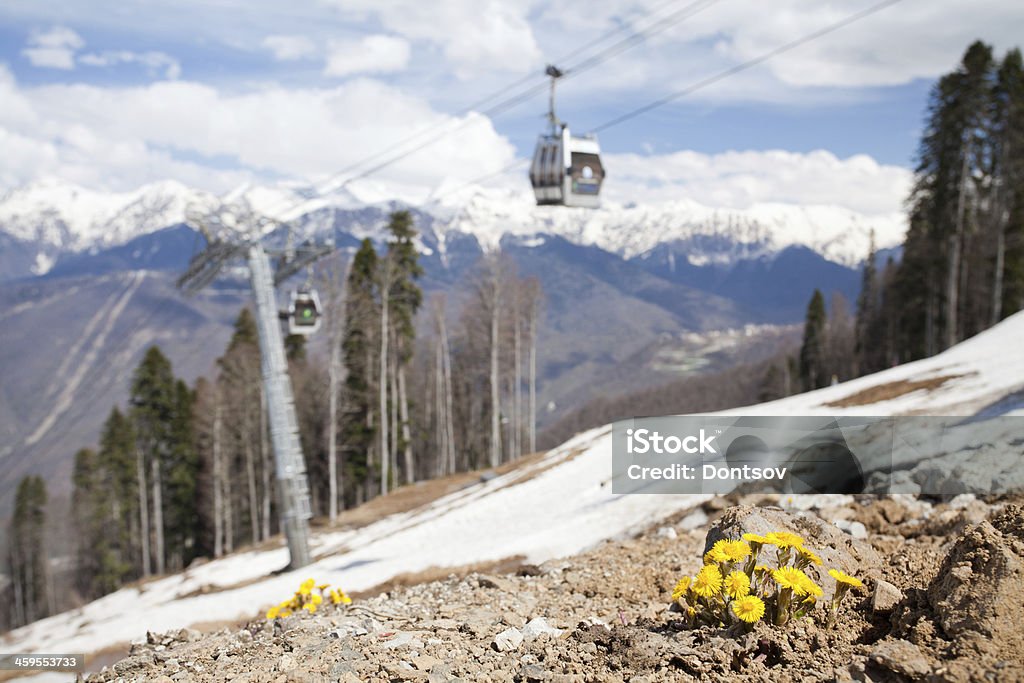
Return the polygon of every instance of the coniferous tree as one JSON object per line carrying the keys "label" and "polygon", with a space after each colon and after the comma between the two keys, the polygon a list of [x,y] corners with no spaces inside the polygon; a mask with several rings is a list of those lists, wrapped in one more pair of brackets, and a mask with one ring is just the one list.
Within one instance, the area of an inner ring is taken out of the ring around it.
{"label": "coniferous tree", "polygon": [[93,599],[115,590],[124,583],[142,574],[142,555],[135,541],[139,534],[137,503],[136,441],[131,421],[115,406],[102,427],[99,450],[83,449],[76,454],[72,479],[72,520],[77,545],[76,560],[76,588],[82,598]]}
{"label": "coniferous tree", "polygon": [[1024,308],[1024,64],[1020,49],[1012,49],[1007,53],[999,67],[993,97],[993,205],[991,221],[995,235],[995,254],[993,262],[991,320],[992,324]]}
{"label": "coniferous tree", "polygon": [[109,554],[101,566],[101,576],[97,587],[103,595],[125,582],[142,574],[141,550],[137,543],[140,533],[138,507],[138,474],[136,470],[136,453],[137,443],[134,427],[129,417],[115,406],[104,424],[101,434],[97,462],[99,473],[100,495],[108,495],[109,503],[106,507],[105,541],[109,548]]}
{"label": "coniferous tree", "polygon": [[[167,544],[167,520],[176,518],[177,512],[166,508],[178,503],[172,491],[183,484],[176,479],[195,469],[190,467],[191,458],[186,452],[191,449],[190,417],[183,415],[183,411],[192,412],[186,393],[175,380],[170,362],[155,345],[148,350],[133,377],[130,397],[132,421],[135,427],[136,441],[142,456],[142,467],[148,468],[151,493],[149,500],[153,566],[157,574],[165,571],[170,549],[177,558],[183,549]],[[174,536],[172,543],[182,542],[182,537]],[[169,486],[172,490],[170,501],[168,497]]]}
{"label": "coniferous tree", "polygon": [[[865,373],[898,362],[932,355],[1024,307],[1024,126],[1024,78],[1019,49],[1010,50],[998,65],[989,46],[977,41],[969,47],[957,69],[939,79],[931,93],[925,130],[919,147],[914,186],[909,201],[909,230],[903,246],[902,261],[884,274],[875,303],[878,309],[865,320],[858,311],[858,340]],[[882,349],[874,356],[870,349]]]}
{"label": "coniferous tree", "polygon": [[855,330],[855,358],[857,374],[864,374],[875,370],[874,364],[875,350],[877,346],[876,342],[872,337],[872,325],[879,313],[878,309],[879,301],[879,286],[877,268],[877,253],[875,243],[874,231],[872,229],[868,255],[863,267],[861,289],[857,299]]}
{"label": "coniferous tree", "polygon": [[286,358],[289,363],[302,363],[306,361],[306,336],[299,334],[288,334],[284,340],[284,345]]}
{"label": "coniferous tree", "polygon": [[165,516],[167,555],[170,570],[182,570],[196,556],[199,521],[195,508],[199,470],[199,460],[194,441],[193,407],[195,396],[183,380],[175,380],[174,385],[174,406],[170,427],[170,441],[166,466],[166,493],[167,512]]}
{"label": "coniferous tree", "polygon": [[396,426],[399,438],[394,440],[394,451],[403,453],[403,466],[406,482],[411,484],[415,477],[410,428],[407,374],[415,343],[414,318],[422,303],[422,291],[415,281],[423,274],[414,240],[416,235],[411,214],[407,211],[396,211],[391,215],[388,227],[390,235],[386,257],[391,269],[389,288],[381,295],[389,298],[390,332],[393,338],[393,352],[394,362],[392,366],[393,381],[398,393],[391,398],[397,402],[399,422]]}
{"label": "coniferous tree", "polygon": [[374,466],[372,454],[376,439],[375,400],[378,318],[376,275],[379,260],[371,241],[365,238],[353,259],[348,278],[345,308],[345,325],[342,338],[342,350],[347,371],[342,416],[341,443],[346,468],[344,479],[351,486],[347,496],[354,502],[362,502],[371,495]]}
{"label": "coniferous tree", "polygon": [[108,516],[100,504],[109,498],[102,495],[102,482],[97,455],[92,449],[81,449],[75,455],[72,473],[72,487],[71,518],[76,546],[75,551],[76,566],[74,587],[82,598],[88,601],[104,593],[96,584],[101,573],[102,558],[106,555],[105,539],[101,531]]}
{"label": "coniferous tree", "polygon": [[802,346],[800,352],[800,376],[805,390],[809,391],[826,386],[829,381],[825,363],[826,343],[826,326],[827,322],[824,298],[820,290],[815,289],[807,310]]}
{"label": "coniferous tree", "polygon": [[47,494],[44,480],[38,476],[29,476],[22,479],[17,488],[13,514],[8,531],[8,558],[13,598],[10,608],[10,623],[18,627],[49,615],[48,574],[48,565],[46,553],[46,514]]}
{"label": "coniferous tree", "polygon": [[987,135],[992,59],[991,48],[977,41],[969,47],[958,70],[941,78],[931,93],[926,130],[920,145],[913,189],[910,200],[910,227],[904,252],[904,270],[901,274],[902,298],[910,304],[908,312],[918,318],[906,325],[908,352],[911,357],[930,355],[957,342],[964,335],[963,301],[965,254],[969,252],[977,218],[971,207],[977,205],[988,142]]}

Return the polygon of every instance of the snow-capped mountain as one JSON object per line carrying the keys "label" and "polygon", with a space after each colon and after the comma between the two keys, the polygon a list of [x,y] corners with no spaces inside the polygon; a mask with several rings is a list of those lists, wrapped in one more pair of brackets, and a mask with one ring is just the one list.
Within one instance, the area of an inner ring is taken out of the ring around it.
{"label": "snow-capped mountain", "polygon": [[19,240],[68,251],[79,251],[122,244],[133,238],[182,222],[188,205],[213,206],[217,199],[211,194],[189,188],[177,181],[165,181],[143,186],[131,192],[115,193],[97,191],[52,179],[47,179],[0,194],[0,230]]}
{"label": "snow-capped mountain", "polygon": [[904,216],[900,213],[868,216],[837,206],[804,206],[776,203],[757,204],[741,210],[710,207],[688,198],[652,205],[626,205],[607,203],[598,210],[534,206],[530,195],[478,190],[460,204],[435,205],[427,209],[442,218],[443,230],[472,234],[484,245],[495,245],[502,236],[509,234],[524,236],[543,234],[557,235],[577,244],[595,246],[628,259],[648,256],[655,247],[664,244],[680,244],[686,248],[685,257],[691,265],[729,265],[739,260],[773,255],[790,246],[805,246],[838,264],[853,266],[863,261],[868,253],[872,231],[878,248],[894,247],[901,242],[906,228]]}
{"label": "snow-capped mountain", "polygon": [[[647,258],[658,245],[676,245],[667,258],[675,260],[677,250],[692,266],[729,265],[741,260],[771,256],[791,246],[805,246],[835,263],[851,267],[861,262],[867,253],[872,232],[880,249],[898,245],[906,228],[902,214],[867,216],[838,206],[802,206],[783,204],[760,204],[741,209],[714,208],[689,199],[644,206],[611,204],[595,210],[535,206],[529,193],[474,188],[452,196],[430,201],[415,208],[431,220],[425,229],[442,252],[452,236],[472,235],[484,249],[497,247],[503,237],[538,238],[551,234],[581,246],[594,246],[628,259]],[[53,179],[38,182],[0,195],[0,231],[36,253],[30,272],[43,275],[59,255],[117,246],[138,237],[183,222],[187,207],[215,207],[218,197],[171,180],[144,186],[127,193],[98,192]],[[273,186],[244,186],[219,199],[228,201],[244,197],[257,211],[297,224],[303,237],[337,228],[337,215],[363,211],[364,229],[347,232],[377,234],[393,202],[366,203],[343,188],[321,195],[307,187],[285,184]]]}

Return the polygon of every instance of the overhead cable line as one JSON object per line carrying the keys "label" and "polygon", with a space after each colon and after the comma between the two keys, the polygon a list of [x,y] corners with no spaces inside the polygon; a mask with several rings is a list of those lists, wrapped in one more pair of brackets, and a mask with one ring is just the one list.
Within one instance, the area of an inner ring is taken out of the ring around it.
{"label": "overhead cable line", "polygon": [[[336,173],[324,183],[329,183],[341,176],[357,169],[365,164],[376,160],[391,152],[395,151],[427,134],[450,125],[452,120],[447,119],[421,129],[377,152],[368,155],[350,164]],[[530,73],[509,84],[463,107],[450,116],[457,118],[467,115],[483,107],[499,97],[506,96],[509,92],[538,79],[543,79],[542,74]],[[611,30],[561,56],[555,63],[564,63],[629,29],[631,24],[622,23]],[[650,18],[669,6],[678,4],[680,0],[669,0],[650,11],[645,17]]]}
{"label": "overhead cable line", "polygon": [[[680,9],[654,21],[645,28],[637,31],[579,62],[564,69],[562,78],[569,78],[588,71],[682,22],[723,0],[695,0]],[[446,127],[444,131],[410,148],[404,150],[352,176],[344,177],[349,172],[366,162],[383,156],[386,151],[365,158],[333,176],[317,188],[317,196],[343,188],[353,182],[370,176],[428,147],[478,121],[478,118],[464,118],[455,122],[447,120],[388,148],[390,150],[401,148],[405,143],[416,139],[429,130]],[[545,80],[508,97],[479,112],[484,117],[495,117],[548,90],[549,85]],[[577,55],[626,30],[622,26],[569,54]],[[476,107],[472,105],[458,112],[457,116],[462,116],[474,111]],[[507,88],[487,97],[482,102],[488,101],[512,88]],[[288,208],[299,208],[310,200],[303,200]],[[530,75],[519,82],[527,82],[536,77]]]}
{"label": "overhead cable line", "polygon": [[885,0],[848,16],[841,20],[777,47],[756,57],[724,70],[714,75],[683,88],[603,123],[593,129],[595,133],[622,123],[678,99],[761,64],[779,55],[783,54],[848,26],[902,1],[903,0]]}
{"label": "overhead cable line", "polygon": [[[676,100],[694,93],[737,74],[750,69],[778,56],[853,24],[902,1],[903,0],[885,0],[833,23],[772,49],[753,58],[723,70],[717,73],[602,123],[590,130],[596,133],[620,124]],[[501,175],[518,166],[526,163],[527,159],[519,158],[499,170],[485,174],[468,182],[434,196],[441,197]]]}

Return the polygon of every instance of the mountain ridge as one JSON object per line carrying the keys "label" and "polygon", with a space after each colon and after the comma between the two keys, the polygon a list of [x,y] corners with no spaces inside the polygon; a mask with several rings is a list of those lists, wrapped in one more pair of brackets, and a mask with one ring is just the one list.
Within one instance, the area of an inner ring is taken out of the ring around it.
{"label": "mountain ridge", "polygon": [[[902,214],[865,215],[839,206],[762,203],[739,209],[712,207],[684,198],[656,204],[638,205],[609,203],[596,210],[534,206],[530,194],[475,188],[415,205],[394,201],[363,201],[343,187],[323,196],[304,186],[244,186],[223,196],[225,200],[244,198],[258,211],[294,224],[301,239],[321,235],[338,224],[338,217],[364,213],[366,221],[362,231],[349,230],[353,235],[379,237],[388,212],[397,208],[412,208],[423,218],[421,251],[437,248],[443,253],[447,242],[461,234],[472,235],[486,251],[497,248],[505,236],[532,239],[554,234],[578,245],[593,245],[628,259],[645,258],[661,245],[672,244],[688,264],[727,266],[741,260],[771,256],[791,246],[805,246],[837,264],[855,268],[866,258],[872,233],[878,248],[894,247],[901,241],[906,224]],[[45,274],[61,255],[119,246],[137,237],[184,222],[187,207],[213,208],[219,200],[215,195],[174,181],[160,181],[126,192],[103,192],[49,178],[0,194],[0,233],[17,240],[25,251],[37,250],[24,270],[35,275]]]}

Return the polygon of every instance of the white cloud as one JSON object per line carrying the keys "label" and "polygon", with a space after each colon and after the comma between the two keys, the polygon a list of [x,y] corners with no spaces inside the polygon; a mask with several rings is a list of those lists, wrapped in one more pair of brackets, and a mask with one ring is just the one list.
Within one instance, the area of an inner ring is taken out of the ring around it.
{"label": "white cloud", "polygon": [[[1017,0],[929,0],[928,2],[901,2],[701,91],[695,98],[710,100],[817,103],[826,98],[841,100],[864,96],[860,88],[899,85],[921,78],[932,79],[954,68],[969,43],[980,38],[1002,51],[1019,44],[1024,8]],[[669,28],[576,81],[572,87],[615,96],[624,88],[644,89],[656,86],[658,94],[681,88],[724,69],[759,56],[875,4],[878,0],[847,0],[841,3],[810,0],[732,0],[719,3]],[[591,38],[622,23],[643,30],[680,9],[656,0],[645,0],[626,6],[612,0],[581,3],[576,0],[554,0],[533,20],[543,46],[554,46],[552,58],[577,43],[581,26]]]}
{"label": "white cloud", "polygon": [[76,32],[69,28],[61,26],[55,26],[45,31],[34,31],[29,37],[26,48],[20,52],[35,67],[70,70],[75,68],[75,52],[86,44]]}
{"label": "white cloud", "polygon": [[536,67],[541,61],[541,52],[527,17],[531,3],[518,0],[437,0],[425,3],[420,0],[393,0],[385,3],[374,0],[327,0],[345,16],[356,19],[372,16],[387,29],[412,41],[422,41],[441,48],[447,62],[455,68],[455,75],[462,80],[491,72],[521,72]]}
{"label": "white cloud", "polygon": [[114,50],[85,54],[79,57],[78,61],[89,66],[108,67],[123,64],[139,64],[144,66],[152,72],[162,71],[164,77],[171,80],[177,79],[181,73],[180,63],[176,59],[165,53],[153,51],[139,53],[125,50]]}
{"label": "white cloud", "polygon": [[[773,59],[764,66],[777,80],[789,86],[837,86],[847,88],[903,84],[917,78],[934,77],[952,66],[971,39],[991,33],[993,23],[1009,18],[1014,11],[1005,3],[981,0],[967,7],[962,3],[941,1],[897,4]],[[716,51],[731,61],[745,61],[840,20],[875,3],[861,1],[842,5],[795,0],[766,4],[747,0],[746,7],[735,15],[735,20],[716,45]],[[914,36],[914,49],[907,49],[907,36]]]}
{"label": "white cloud", "polygon": [[[380,151],[386,141],[401,139],[422,128],[457,121],[432,109],[426,102],[373,80],[357,79],[326,89],[292,89],[276,86],[243,93],[225,93],[195,82],[170,81],[129,88],[102,88],[83,84],[22,88],[0,64],[0,149],[0,185],[15,186],[45,175],[61,177],[90,187],[125,190],[146,182],[169,178],[220,193],[247,178],[258,181],[281,176],[310,180],[322,178]],[[907,168],[880,164],[866,154],[840,158],[825,150],[804,153],[772,150],[707,154],[685,151],[668,154],[605,154],[609,175],[603,192],[608,201],[644,203],[689,198],[711,206],[738,208],[769,202],[837,205],[869,215],[900,213],[912,178]],[[424,196],[439,185],[455,186],[486,175],[514,160],[514,147],[485,118],[474,114],[458,133],[350,187],[378,195]],[[523,191],[529,190],[522,167],[504,177],[500,184]],[[238,160],[225,170],[223,158]],[[204,163],[203,158],[220,159],[217,165]]]}
{"label": "white cloud", "polygon": [[801,153],[778,150],[761,151],[732,151],[711,155],[688,151],[662,155],[610,154],[605,161],[609,173],[603,193],[614,201],[633,201],[640,203],[687,198],[712,206],[741,209],[760,203],[824,204],[840,206],[869,215],[900,213],[911,184],[911,172],[904,167],[880,164],[867,155],[856,155],[843,159],[823,150]]}
{"label": "white cloud", "polygon": [[371,35],[354,42],[332,41],[330,51],[323,73],[328,76],[343,77],[363,73],[389,73],[403,70],[408,63],[410,55],[410,45],[405,39],[384,35]]}
{"label": "white cloud", "polygon": [[314,56],[317,51],[315,43],[308,37],[301,35],[272,35],[267,37],[262,41],[261,46],[272,52],[276,61],[292,61],[304,59]]}
{"label": "white cloud", "polygon": [[[208,86],[186,81],[164,81],[136,87],[109,88],[78,84],[22,88],[0,64],[0,140],[17,155],[0,155],[0,182],[8,186],[26,183],[41,175],[54,175],[91,187],[120,190],[133,188],[144,182],[169,178],[212,191],[224,191],[247,176],[257,181],[283,177],[319,179],[379,151],[385,142],[407,137],[414,130],[456,120],[434,110],[424,101],[372,80],[354,79],[332,88],[304,89],[271,86],[243,93],[225,93]],[[463,183],[512,161],[515,148],[483,117],[471,114],[459,136],[451,136],[375,175],[366,185],[381,193],[400,187],[407,195],[428,192],[446,179]]]}

